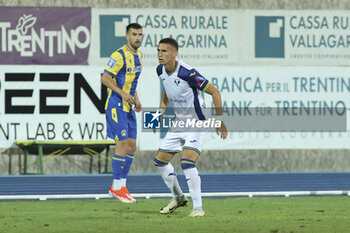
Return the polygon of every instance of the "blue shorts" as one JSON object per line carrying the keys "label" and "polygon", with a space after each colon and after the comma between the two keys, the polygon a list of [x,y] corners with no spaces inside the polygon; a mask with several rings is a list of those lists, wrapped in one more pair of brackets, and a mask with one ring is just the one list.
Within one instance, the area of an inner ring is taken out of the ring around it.
{"label": "blue shorts", "polygon": [[120,140],[125,140],[129,138],[136,139],[137,133],[135,112],[133,111],[128,112],[130,113],[125,112],[120,108],[111,108],[113,109],[109,109],[105,110],[106,114],[107,130],[107,136],[112,139],[122,141]]}

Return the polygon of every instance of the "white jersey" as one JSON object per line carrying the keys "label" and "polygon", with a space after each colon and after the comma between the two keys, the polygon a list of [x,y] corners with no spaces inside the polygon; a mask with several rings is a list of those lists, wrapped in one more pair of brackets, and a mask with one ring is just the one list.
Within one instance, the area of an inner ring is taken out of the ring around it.
{"label": "white jersey", "polygon": [[206,120],[207,118],[206,107],[202,97],[201,92],[206,90],[210,84],[208,80],[206,79],[195,69],[182,61],[177,61],[177,65],[175,70],[172,74],[168,75],[163,65],[159,65],[156,70],[162,84],[165,89],[168,99],[172,105],[177,119],[182,118],[183,113],[187,116],[191,115],[191,117],[200,120]]}

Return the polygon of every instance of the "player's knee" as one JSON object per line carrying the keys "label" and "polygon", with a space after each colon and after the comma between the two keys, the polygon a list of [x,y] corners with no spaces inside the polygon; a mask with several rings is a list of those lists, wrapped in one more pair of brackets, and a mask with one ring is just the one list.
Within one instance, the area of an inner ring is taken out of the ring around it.
{"label": "player's knee", "polygon": [[136,149],[136,144],[129,144],[128,153],[133,154],[135,153]]}
{"label": "player's knee", "polygon": [[120,141],[121,140],[117,141],[116,148],[115,147],[116,153],[117,154],[124,154],[128,153],[128,148],[129,146],[127,140],[122,140]]}
{"label": "player's knee", "polygon": [[191,168],[194,168],[195,166],[195,161],[188,159],[181,159],[181,166],[183,170]]}
{"label": "player's knee", "polygon": [[169,162],[170,161],[166,161],[161,159],[156,156],[154,159],[154,165],[157,166],[164,166],[168,164]]}

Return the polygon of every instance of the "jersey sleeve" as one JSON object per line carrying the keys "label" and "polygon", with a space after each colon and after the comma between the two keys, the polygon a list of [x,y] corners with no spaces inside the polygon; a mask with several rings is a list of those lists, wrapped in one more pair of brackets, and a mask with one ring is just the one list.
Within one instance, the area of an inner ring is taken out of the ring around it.
{"label": "jersey sleeve", "polygon": [[158,65],[156,69],[156,70],[158,77],[161,75],[162,75],[162,65]]}
{"label": "jersey sleeve", "polygon": [[118,73],[124,65],[124,61],[123,56],[118,52],[116,52],[112,54],[105,68],[104,72],[105,72],[113,76],[114,77],[116,77]]}
{"label": "jersey sleeve", "polygon": [[191,69],[188,74],[187,81],[190,86],[194,88],[198,89],[202,91],[206,91],[206,90],[209,86],[209,81],[205,78],[195,69]]}

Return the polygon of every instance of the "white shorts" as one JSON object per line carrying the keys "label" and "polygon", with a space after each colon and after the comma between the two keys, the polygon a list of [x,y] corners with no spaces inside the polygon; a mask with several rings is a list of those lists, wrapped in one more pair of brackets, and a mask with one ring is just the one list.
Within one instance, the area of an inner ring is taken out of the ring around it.
{"label": "white shorts", "polygon": [[202,146],[203,145],[205,140],[208,133],[206,132],[167,132],[167,133],[163,140],[159,149],[159,151],[169,153],[176,153],[182,151],[183,149],[187,149],[194,150],[200,154]]}

